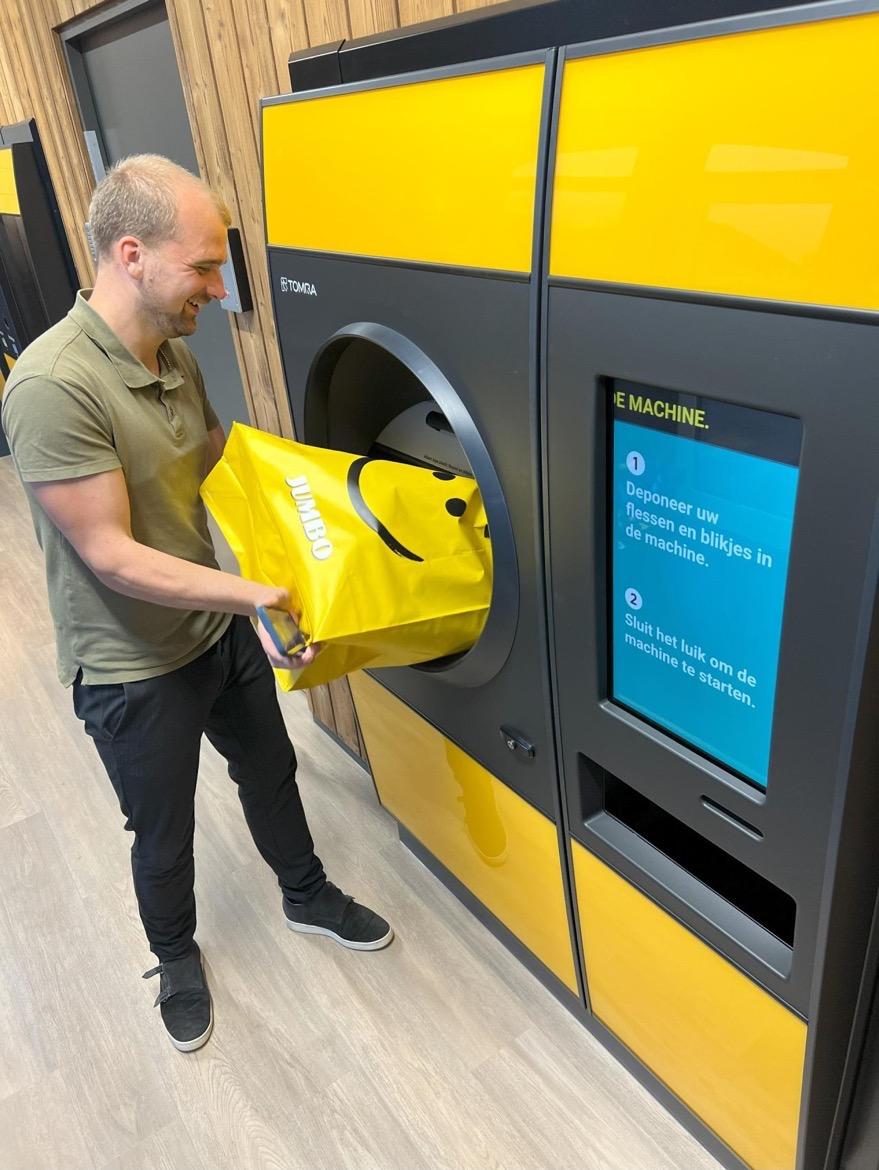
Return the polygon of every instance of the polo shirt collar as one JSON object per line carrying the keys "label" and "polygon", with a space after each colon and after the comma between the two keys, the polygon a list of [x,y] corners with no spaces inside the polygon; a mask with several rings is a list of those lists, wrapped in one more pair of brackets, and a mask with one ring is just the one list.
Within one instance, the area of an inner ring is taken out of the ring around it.
{"label": "polo shirt collar", "polygon": [[125,384],[131,389],[144,388],[161,382],[167,391],[182,384],[184,378],[175,361],[170,347],[165,341],[159,348],[160,361],[168,372],[158,376],[152,372],[130,352],[100,315],[87,303],[92,289],[78,290],[75,302],[68,315],[110,359]]}

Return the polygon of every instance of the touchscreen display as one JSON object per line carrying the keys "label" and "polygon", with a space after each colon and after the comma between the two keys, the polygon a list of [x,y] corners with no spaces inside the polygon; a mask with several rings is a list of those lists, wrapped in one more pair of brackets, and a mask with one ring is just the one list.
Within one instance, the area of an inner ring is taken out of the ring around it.
{"label": "touchscreen display", "polygon": [[779,653],[803,425],[795,418],[702,397],[609,378],[611,428],[612,698],[764,789],[767,784]]}

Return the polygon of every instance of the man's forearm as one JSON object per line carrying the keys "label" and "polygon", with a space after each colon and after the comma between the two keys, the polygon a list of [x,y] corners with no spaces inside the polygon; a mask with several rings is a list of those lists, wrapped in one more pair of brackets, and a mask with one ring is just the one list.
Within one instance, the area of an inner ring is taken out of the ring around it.
{"label": "man's forearm", "polygon": [[251,615],[256,604],[276,604],[278,590],[216,569],[195,564],[144,545],[132,539],[125,539],[90,566],[104,585],[124,595],[177,609],[214,611]]}

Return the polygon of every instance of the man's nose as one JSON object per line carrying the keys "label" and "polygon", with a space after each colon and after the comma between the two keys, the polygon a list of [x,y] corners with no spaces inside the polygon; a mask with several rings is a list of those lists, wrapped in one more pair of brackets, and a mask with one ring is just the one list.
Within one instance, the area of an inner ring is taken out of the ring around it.
{"label": "man's nose", "polygon": [[215,272],[211,277],[207,285],[206,290],[211,298],[221,300],[227,295],[222,276],[219,272]]}

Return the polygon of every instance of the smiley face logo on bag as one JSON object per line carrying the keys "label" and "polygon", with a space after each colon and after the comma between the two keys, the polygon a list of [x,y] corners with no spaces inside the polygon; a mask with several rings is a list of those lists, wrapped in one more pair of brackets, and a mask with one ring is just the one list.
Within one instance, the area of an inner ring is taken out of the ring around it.
{"label": "smiley face logo on bag", "polygon": [[[347,476],[347,487],[350,502],[359,518],[374,532],[378,535],[385,545],[396,555],[415,562],[423,562],[425,558],[407,547],[392,533],[370,507],[365,500],[361,486],[361,478],[367,465],[376,461],[367,456],[356,460],[350,465]],[[445,501],[445,510],[452,517],[461,518],[467,510],[467,501],[458,497],[452,496]],[[452,481],[458,478],[450,472],[436,471],[432,474],[437,480]]]}
{"label": "smiley face logo on bag", "polygon": [[[452,498],[446,501],[446,510],[453,516],[458,517],[462,516],[466,510],[467,506],[466,501],[456,498]],[[453,480],[457,477],[449,472],[437,470],[433,472],[434,477],[441,480]],[[482,528],[483,535],[487,542],[490,539],[489,525],[486,523]]]}

